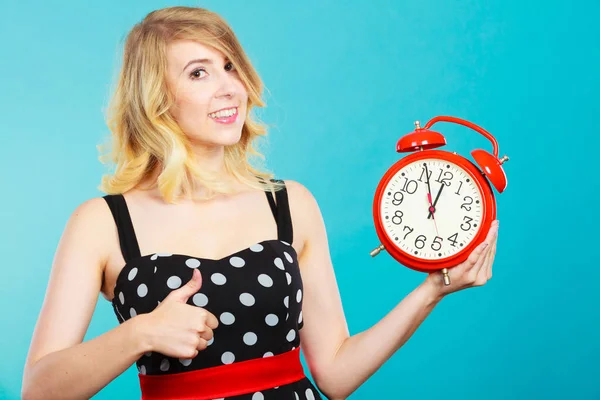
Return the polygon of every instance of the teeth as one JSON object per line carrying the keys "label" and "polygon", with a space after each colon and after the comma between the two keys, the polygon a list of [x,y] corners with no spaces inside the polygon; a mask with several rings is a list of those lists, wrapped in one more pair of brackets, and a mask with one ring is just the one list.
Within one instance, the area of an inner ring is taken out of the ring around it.
{"label": "teeth", "polygon": [[229,109],[220,111],[215,113],[211,113],[210,112],[209,117],[214,118],[220,118],[229,117],[233,115],[237,112],[237,108],[234,107],[234,108]]}

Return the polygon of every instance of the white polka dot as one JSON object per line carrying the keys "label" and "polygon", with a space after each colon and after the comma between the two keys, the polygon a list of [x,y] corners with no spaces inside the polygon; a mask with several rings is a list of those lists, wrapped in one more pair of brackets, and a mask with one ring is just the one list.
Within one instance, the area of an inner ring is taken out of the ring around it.
{"label": "white polka dot", "polygon": [[291,342],[295,339],[296,335],[296,333],[294,329],[291,329],[288,333],[286,337],[286,339],[290,342]]}
{"label": "white polka dot", "polygon": [[148,291],[148,289],[146,285],[144,284],[140,284],[137,289],[137,293],[139,297],[144,297],[147,295]]}
{"label": "white polka dot", "polygon": [[180,287],[182,283],[182,279],[177,276],[171,276],[167,281],[167,286],[171,289],[176,289]]}
{"label": "white polka dot", "polygon": [[160,366],[160,370],[163,371],[167,371],[169,369],[170,365],[169,360],[167,359],[163,359],[161,362]]}
{"label": "white polka dot", "polygon": [[172,256],[172,253],[157,253],[155,254],[159,257],[168,257]]}
{"label": "white polka dot", "polygon": [[270,357],[274,355],[272,352],[266,352],[263,356],[263,358]]}
{"label": "white polka dot", "polygon": [[292,279],[291,275],[287,272],[286,271],[286,276],[288,284],[288,285],[291,284]]}
{"label": "white polka dot", "polygon": [[258,244],[251,245],[249,249],[254,252],[259,252],[263,250],[265,248],[262,245],[257,243]]}
{"label": "white polka dot", "polygon": [[298,323],[302,323],[303,318],[302,315],[302,311],[300,311],[298,321]]}
{"label": "white polka dot", "polygon": [[144,356],[150,357],[152,355],[152,351],[151,351],[144,353]]}
{"label": "white polka dot", "polygon": [[251,399],[252,400],[264,400],[264,396],[261,392],[257,392],[255,393],[254,393]]}
{"label": "white polka dot", "polygon": [[246,306],[251,306],[255,304],[255,299],[251,294],[247,293],[242,293],[239,297],[241,303]]}
{"label": "white polka dot", "polygon": [[264,274],[260,274],[258,277],[258,280],[261,285],[265,287],[271,287],[273,284],[273,280],[268,275]]}
{"label": "white polka dot", "polygon": [[230,325],[234,323],[235,322],[235,318],[234,315],[228,312],[225,312],[220,315],[220,319],[222,323],[226,325]]}
{"label": "white polka dot", "polygon": [[284,299],[284,304],[286,308],[289,308],[289,296],[286,296]]}
{"label": "white polka dot", "polygon": [[226,283],[227,279],[226,278],[223,274],[219,273],[215,273],[211,275],[211,280],[214,284],[218,285],[222,285]]}
{"label": "white polka dot", "polygon": [[214,336],[207,342],[207,346],[211,346],[209,345],[213,344],[214,340]]}
{"label": "white polka dot", "polygon": [[234,267],[239,268],[243,267],[245,265],[245,261],[242,258],[238,257],[232,257],[230,260],[230,264]]}
{"label": "white polka dot", "polygon": [[137,314],[136,310],[132,307],[131,309],[130,307],[130,314],[131,318],[135,317]]}
{"label": "white polka dot", "polygon": [[154,261],[159,257],[157,256],[159,255],[155,254],[151,256],[151,260]]}
{"label": "white polka dot", "polygon": [[284,252],[284,256],[285,256],[288,262],[293,263],[293,260],[291,256],[286,252]]}
{"label": "white polka dot", "polygon": [[145,375],[146,373],[146,369],[144,365],[142,365],[139,369],[140,374]]}
{"label": "white polka dot", "polygon": [[200,265],[201,264],[199,260],[193,258],[189,258],[191,259],[186,260],[185,264],[190,268],[198,268]]}
{"label": "white polka dot", "polygon": [[199,307],[203,307],[207,305],[208,301],[208,299],[206,295],[202,293],[198,293],[193,296],[192,301],[195,305]]}
{"label": "white polka dot", "polygon": [[193,359],[179,359],[180,363],[184,366],[189,366],[191,364],[192,360]]}
{"label": "white polka dot", "polygon": [[294,391],[295,399],[298,400],[299,400],[299,397],[297,393],[295,392]]}
{"label": "white polka dot", "polygon": [[154,268],[154,273],[156,273],[157,269],[156,265]]}
{"label": "white polka dot", "polygon": [[244,335],[243,340],[245,344],[251,346],[257,343],[257,336],[256,334],[252,332],[249,332]]}
{"label": "white polka dot", "polygon": [[314,394],[312,390],[309,388],[307,388],[305,392],[306,399],[309,400],[315,400]]}
{"label": "white polka dot", "polygon": [[270,314],[266,316],[265,321],[267,325],[271,326],[275,326],[279,322],[278,317],[274,314]]}
{"label": "white polka dot", "polygon": [[235,361],[235,357],[233,353],[231,352],[224,352],[221,358],[222,363],[225,364],[230,364],[234,362]]}
{"label": "white polka dot", "polygon": [[298,303],[300,303],[302,299],[302,293],[301,289],[298,289],[296,299]]}
{"label": "white polka dot", "polygon": [[280,269],[283,270],[285,269],[283,262],[281,259],[282,258],[277,257],[274,261],[275,266]]}
{"label": "white polka dot", "polygon": [[280,240],[282,243],[288,246],[290,246],[290,244],[285,241],[281,240]]}
{"label": "white polka dot", "polygon": [[289,318],[289,313],[287,313],[286,316],[286,322]]}
{"label": "white polka dot", "polygon": [[119,299],[122,305],[124,305],[124,296],[123,292],[120,292],[119,295]]}
{"label": "white polka dot", "polygon": [[134,279],[137,274],[138,270],[138,268],[136,267],[129,272],[128,276],[128,280],[131,281]]}

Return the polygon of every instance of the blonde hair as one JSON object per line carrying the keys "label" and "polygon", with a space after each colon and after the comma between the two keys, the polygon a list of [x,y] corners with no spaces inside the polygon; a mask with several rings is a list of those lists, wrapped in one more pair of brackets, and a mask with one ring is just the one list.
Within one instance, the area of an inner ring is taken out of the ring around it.
{"label": "blonde hair", "polygon": [[202,8],[176,6],[157,10],[150,13],[128,33],[123,50],[123,61],[116,86],[108,108],[107,123],[112,135],[112,148],[109,153],[101,156],[100,160],[105,164],[109,159],[115,166],[115,173],[103,176],[99,189],[109,194],[125,192],[135,187],[151,174],[155,167],[161,168],[156,184],[164,199],[172,204],[182,197],[192,195],[196,182],[207,189],[207,195],[203,198],[210,198],[219,193],[233,193],[233,188],[213,173],[199,169],[194,162],[194,156],[188,139],[169,111],[174,102],[174,96],[168,89],[166,79],[166,49],[170,42],[180,39],[194,40],[222,52],[235,67],[248,93],[247,110],[240,140],[235,145],[225,146],[224,162],[226,171],[241,182],[256,189],[274,191],[281,189],[284,184],[272,179],[274,175],[269,172],[263,172],[251,165],[251,157],[265,158],[253,145],[254,140],[267,134],[267,128],[263,123],[249,115],[253,107],[264,107],[262,96],[263,84],[232,30],[218,14]]}

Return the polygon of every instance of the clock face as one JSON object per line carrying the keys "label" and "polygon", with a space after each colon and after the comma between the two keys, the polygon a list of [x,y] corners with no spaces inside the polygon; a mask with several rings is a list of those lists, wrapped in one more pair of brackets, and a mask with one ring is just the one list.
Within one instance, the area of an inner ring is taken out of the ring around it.
{"label": "clock face", "polygon": [[471,174],[456,164],[441,159],[429,158],[415,161],[403,167],[392,177],[386,186],[382,196],[380,212],[384,230],[398,248],[413,257],[430,260],[438,260],[453,256],[469,245],[480,229],[483,217],[483,196]]}

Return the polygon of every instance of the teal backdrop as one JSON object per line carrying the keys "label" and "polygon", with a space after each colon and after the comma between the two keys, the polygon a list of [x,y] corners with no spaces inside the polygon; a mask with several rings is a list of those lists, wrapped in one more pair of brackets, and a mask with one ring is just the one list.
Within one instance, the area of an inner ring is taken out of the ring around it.
{"label": "teal backdrop", "polygon": [[[598,137],[600,49],[599,1],[434,0],[378,1],[209,1],[197,2],[105,0],[101,2],[1,0],[0,7],[0,136],[1,146],[0,301],[1,325],[0,399],[19,399],[23,366],[37,315],[42,305],[54,252],[66,221],[79,203],[102,194],[96,187],[105,168],[98,160],[97,146],[108,136],[103,114],[118,66],[121,43],[130,28],[152,10],[173,5],[196,5],[218,12],[230,23],[268,88],[262,119],[271,125],[269,140],[263,148],[269,166],[280,178],[298,180],[310,189],[318,201],[326,223],[331,253],[350,331],[353,335],[374,325],[424,279],[424,275],[401,266],[386,253],[372,259],[368,252],[378,245],[371,212],[375,187],[387,169],[401,157],[395,151],[396,140],[413,129],[414,120],[426,121],[437,115],[455,115],[481,125],[497,137],[501,155],[507,154],[508,189],[497,198],[501,225],[493,278],[485,287],[457,292],[441,302],[410,340],[349,398],[353,399],[599,399],[598,362],[600,355],[600,265],[598,261]],[[468,157],[472,148],[492,149],[483,137],[459,125],[437,124],[449,143],[445,148]],[[94,399],[140,398],[136,372],[133,366],[102,390]],[[118,324],[109,303],[100,297],[86,340],[108,331]]]}

